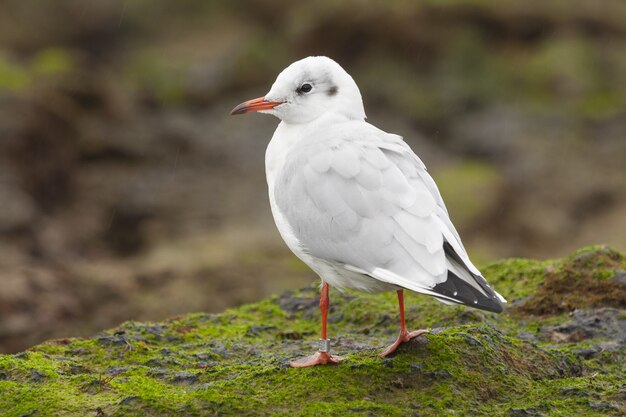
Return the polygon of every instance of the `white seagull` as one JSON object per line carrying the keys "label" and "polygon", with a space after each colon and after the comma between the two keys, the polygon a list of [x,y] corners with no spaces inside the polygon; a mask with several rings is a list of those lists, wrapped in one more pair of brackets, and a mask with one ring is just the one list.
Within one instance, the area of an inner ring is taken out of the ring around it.
{"label": "white seagull", "polygon": [[367,122],[360,92],[354,80],[338,63],[327,57],[315,56],[294,62],[281,72],[268,93],[263,97],[247,101],[234,108],[231,114],[258,112],[274,115],[281,120],[266,150],[265,163],[271,210],[280,234],[292,252],[319,275],[322,281],[320,304],[323,319],[319,352],[291,363],[295,367],[337,363],[342,359],[330,354],[330,342],[327,338],[326,325],[329,304],[328,285],[342,289],[350,288],[371,293],[397,291],[400,313],[400,335],[380,356],[390,355],[400,344],[428,331],[422,330],[408,332],[405,323],[403,290],[407,289],[432,296],[447,304],[460,304],[498,313],[503,311],[504,298],[492,289],[470,260],[449,215],[435,183],[423,163],[400,136],[384,132]]}

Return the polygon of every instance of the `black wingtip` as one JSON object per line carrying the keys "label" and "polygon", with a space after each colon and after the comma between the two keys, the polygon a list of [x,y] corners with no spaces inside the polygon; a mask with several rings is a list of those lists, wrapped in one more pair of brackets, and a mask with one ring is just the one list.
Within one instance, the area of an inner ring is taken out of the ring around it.
{"label": "black wingtip", "polygon": [[483,277],[472,272],[450,244],[449,242],[445,241],[443,247],[447,257],[451,258],[464,268],[474,279],[475,283],[482,289],[482,291],[473,286],[452,272],[448,270],[448,279],[443,283],[439,284],[440,288],[442,294],[457,299],[459,303],[483,310],[499,313],[504,312],[504,306],[497,294],[489,285]]}
{"label": "black wingtip", "polygon": [[500,313],[504,311],[503,303],[499,300],[493,289],[490,295],[486,295],[450,271],[449,270],[447,280],[438,284],[430,290],[442,295],[444,299],[454,301],[467,306],[496,313]]}

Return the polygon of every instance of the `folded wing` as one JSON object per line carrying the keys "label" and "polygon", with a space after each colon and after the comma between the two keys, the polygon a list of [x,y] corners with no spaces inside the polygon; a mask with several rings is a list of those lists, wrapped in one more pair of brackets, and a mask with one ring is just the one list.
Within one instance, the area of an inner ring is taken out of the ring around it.
{"label": "folded wing", "polygon": [[291,150],[287,157],[287,162],[274,187],[276,203],[287,220],[304,250],[312,256],[342,265],[351,271],[357,271],[382,281],[434,296],[442,301],[463,304],[491,311],[502,311],[502,298],[490,288],[478,270],[470,262],[434,182],[419,159],[398,136],[385,133],[364,122],[349,122],[315,137],[305,139]]}

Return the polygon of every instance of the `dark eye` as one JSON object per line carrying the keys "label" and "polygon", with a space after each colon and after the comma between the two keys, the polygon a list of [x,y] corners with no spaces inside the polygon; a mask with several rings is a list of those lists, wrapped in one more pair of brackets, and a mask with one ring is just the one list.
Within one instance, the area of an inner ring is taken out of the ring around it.
{"label": "dark eye", "polygon": [[297,91],[300,93],[309,93],[312,89],[312,88],[311,84],[307,83],[304,83]]}

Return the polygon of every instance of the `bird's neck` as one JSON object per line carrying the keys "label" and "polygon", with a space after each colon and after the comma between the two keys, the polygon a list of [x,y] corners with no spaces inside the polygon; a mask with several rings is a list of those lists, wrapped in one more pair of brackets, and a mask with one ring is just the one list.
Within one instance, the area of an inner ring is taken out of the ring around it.
{"label": "bird's neck", "polygon": [[267,147],[265,157],[266,179],[271,193],[273,189],[274,182],[279,173],[282,169],[286,160],[286,156],[290,149],[306,134],[303,125],[288,124],[281,122],[274,133]]}

